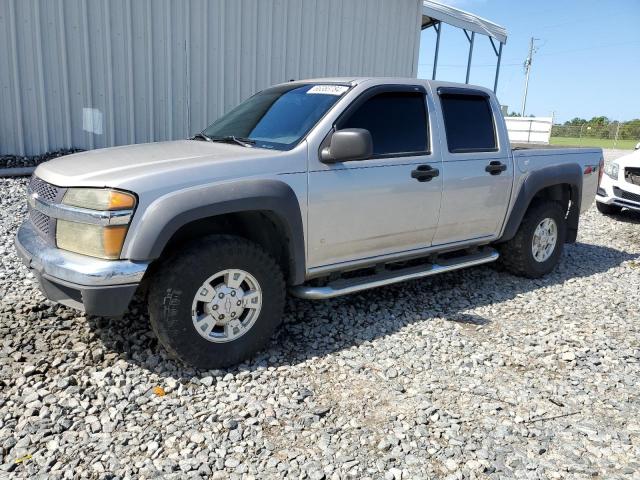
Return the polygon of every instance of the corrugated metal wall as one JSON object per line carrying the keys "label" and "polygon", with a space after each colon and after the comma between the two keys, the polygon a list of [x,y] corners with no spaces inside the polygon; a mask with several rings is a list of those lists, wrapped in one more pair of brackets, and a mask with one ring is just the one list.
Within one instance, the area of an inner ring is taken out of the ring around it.
{"label": "corrugated metal wall", "polygon": [[93,148],[185,137],[198,131],[252,93],[271,84],[287,80],[330,75],[416,76],[422,1],[416,0],[0,0],[0,154],[36,154],[63,148]]}

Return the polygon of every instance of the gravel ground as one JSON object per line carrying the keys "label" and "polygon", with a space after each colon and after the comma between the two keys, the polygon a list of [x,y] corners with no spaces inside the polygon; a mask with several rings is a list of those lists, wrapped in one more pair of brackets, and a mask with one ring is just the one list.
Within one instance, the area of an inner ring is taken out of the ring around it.
{"label": "gravel ground", "polygon": [[44,153],[44,154],[33,156],[5,155],[0,155],[0,168],[13,168],[34,167],[46,161],[59,157],[83,151],[82,149],[64,149],[57,151]]}
{"label": "gravel ground", "polygon": [[326,302],[289,301],[285,322],[268,349],[252,361],[226,371],[195,371],[168,359],[149,330],[147,318],[138,304],[122,320],[88,318],[70,309],[47,303],[13,252],[13,235],[25,212],[22,199],[27,180],[0,180],[0,432],[0,470],[16,477],[143,478],[342,478],[403,479],[426,478],[640,478],[640,216],[628,213],[608,219],[593,208],[582,217],[578,244],[567,246],[559,269],[542,280],[526,280],[483,266]]}
{"label": "gravel ground", "polygon": [[604,149],[603,151],[603,155],[606,163],[615,160],[620,157],[623,156],[630,154],[634,152],[634,150],[609,149]]}

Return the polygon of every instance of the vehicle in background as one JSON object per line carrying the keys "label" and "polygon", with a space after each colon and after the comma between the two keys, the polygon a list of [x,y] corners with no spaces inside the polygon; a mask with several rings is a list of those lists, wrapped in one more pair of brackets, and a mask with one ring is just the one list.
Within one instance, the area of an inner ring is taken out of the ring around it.
{"label": "vehicle in background", "polygon": [[259,92],[191,139],[90,151],[46,162],[37,168],[28,188],[29,217],[17,232],[16,248],[24,261],[33,270],[48,298],[96,315],[122,315],[136,291],[146,294],[152,327],[167,350],[183,361],[202,368],[219,368],[244,360],[266,344],[282,317],[286,292],[307,299],[323,299],[500,260],[511,273],[533,278],[549,273],[559,261],[564,244],[576,241],[580,213],[592,204],[603,162],[601,148],[512,148],[498,101],[492,91],[485,88],[410,78],[331,78],[284,83]]}
{"label": "vehicle in background", "polygon": [[609,215],[617,214],[621,212],[623,208],[640,211],[640,151],[637,150],[633,152],[607,164],[596,195],[596,204],[599,211],[604,214]]}

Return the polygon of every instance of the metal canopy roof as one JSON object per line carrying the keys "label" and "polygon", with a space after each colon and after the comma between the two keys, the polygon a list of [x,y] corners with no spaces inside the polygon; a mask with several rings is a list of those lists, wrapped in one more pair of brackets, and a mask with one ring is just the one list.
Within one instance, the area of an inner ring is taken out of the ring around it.
{"label": "metal canopy roof", "polygon": [[492,37],[501,43],[506,44],[507,38],[507,32],[505,28],[487,20],[465,11],[430,0],[423,1],[422,18],[422,29],[428,28],[437,22],[449,24],[463,29]]}
{"label": "metal canopy roof", "polygon": [[[507,40],[507,32],[505,28],[487,20],[465,11],[430,0],[424,0],[422,11],[422,30],[433,27],[437,35],[433,67],[432,79],[436,78],[437,66],[442,24],[448,24],[462,29],[469,42],[469,50],[465,83],[469,83],[470,70],[476,33],[488,36],[497,58],[497,63],[493,90],[496,92],[500,67],[502,49]],[[494,39],[499,42],[499,47],[495,44]]]}

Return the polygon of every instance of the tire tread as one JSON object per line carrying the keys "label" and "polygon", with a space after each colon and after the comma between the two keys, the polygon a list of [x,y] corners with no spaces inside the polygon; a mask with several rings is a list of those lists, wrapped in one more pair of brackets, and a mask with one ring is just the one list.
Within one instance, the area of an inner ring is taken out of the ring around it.
{"label": "tire tread", "polygon": [[[515,236],[510,240],[498,246],[500,253],[500,263],[506,270],[513,274],[529,278],[537,278],[541,276],[539,272],[532,269],[529,261],[531,237],[530,239],[529,231],[537,225],[544,211],[551,209],[555,209],[561,219],[564,219],[564,212],[561,204],[554,201],[542,201],[531,205],[527,211]],[[562,250],[565,236],[565,226],[558,225],[558,243],[559,253],[554,252],[558,257]]]}
{"label": "tire tread", "polygon": [[[151,326],[159,341],[171,356],[201,368],[222,368],[239,362],[252,355],[267,344],[273,330],[278,325],[273,325],[273,329],[269,329],[269,335],[259,336],[243,351],[225,358],[213,359],[203,353],[201,361],[188,360],[175,347],[175,335],[180,335],[191,326],[186,321],[179,325],[169,325],[163,312],[163,302],[172,285],[180,285],[181,277],[193,270],[202,269],[203,252],[214,254],[217,258],[234,257],[241,257],[269,272],[269,281],[276,292],[282,292],[282,295],[272,296],[270,310],[281,313],[284,308],[286,286],[283,273],[276,260],[257,244],[244,238],[227,235],[212,235],[189,242],[163,260],[155,272],[150,284],[148,307]],[[256,336],[255,327],[244,335]],[[216,346],[223,345],[230,345],[236,341],[225,344],[211,344]]]}

